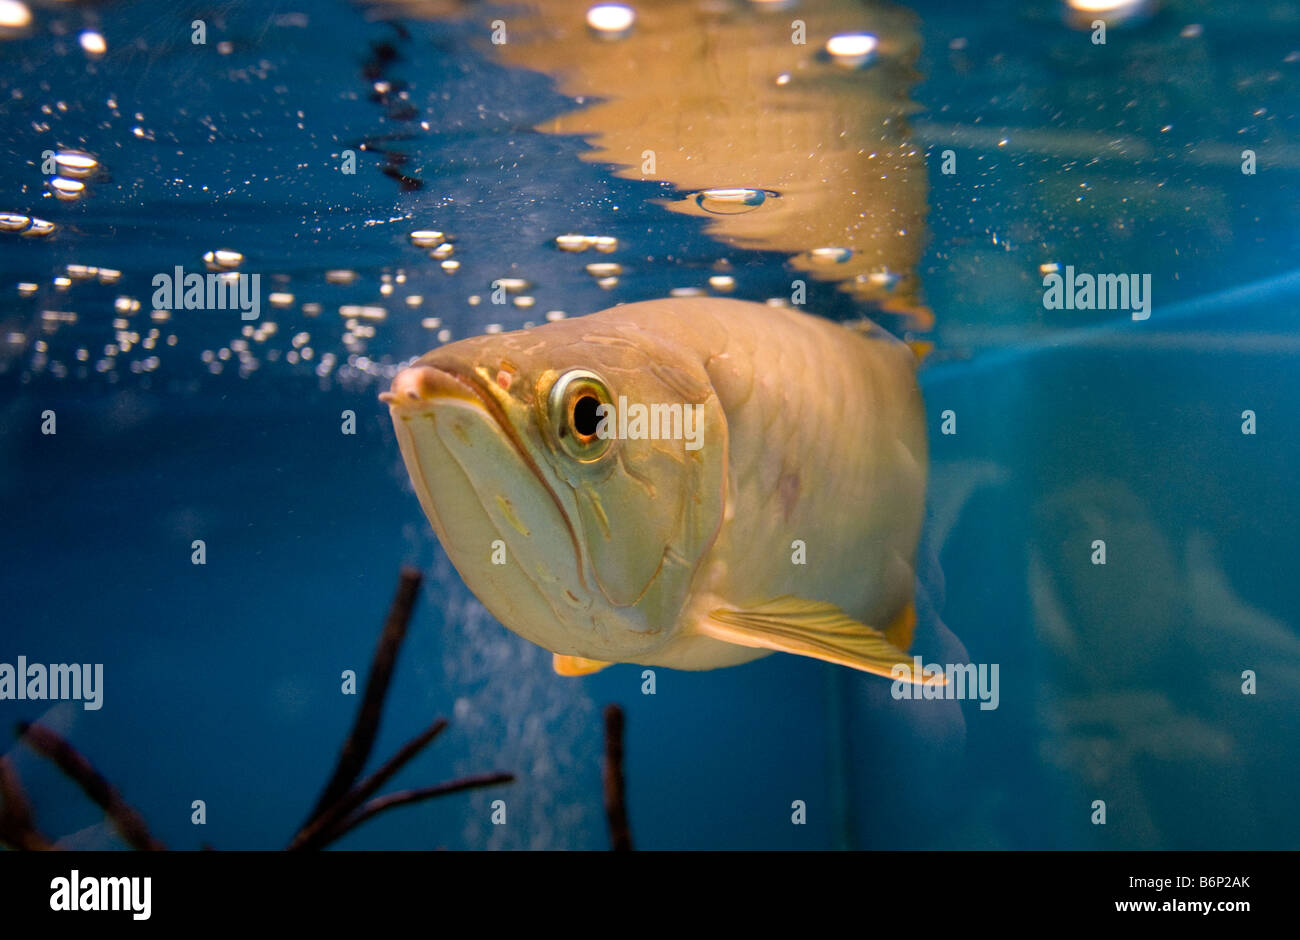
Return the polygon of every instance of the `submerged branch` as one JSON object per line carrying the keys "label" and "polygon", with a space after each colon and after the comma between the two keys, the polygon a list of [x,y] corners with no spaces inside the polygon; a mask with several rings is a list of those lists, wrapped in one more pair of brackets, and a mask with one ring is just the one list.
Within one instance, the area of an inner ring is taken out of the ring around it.
{"label": "submerged branch", "polygon": [[352,729],[340,753],[334,773],[300,831],[304,831],[346,795],[366,763],[375,739],[394,666],[417,599],[422,577],[418,569],[402,567],[398,586],[383,631],[376,647],[361,704]]}
{"label": "submerged branch", "polygon": [[610,704],[604,709],[605,753],[603,768],[604,799],[611,841],[611,850],[616,851],[631,851],[633,848],[625,801],[625,782],[623,772],[623,747],[624,713],[618,705]]}
{"label": "submerged branch", "polygon": [[0,842],[17,850],[30,851],[51,850],[54,844],[36,829],[30,806],[16,771],[7,756],[0,756],[0,798],[3,802],[3,808],[0,812]]}
{"label": "submerged branch", "polygon": [[427,729],[405,744],[394,756],[371,775],[349,791],[331,807],[319,815],[298,833],[288,847],[291,851],[322,848],[327,842],[327,833],[372,795],[389,779],[444,730],[448,723],[444,718],[437,718]]}
{"label": "submerged branch", "polygon": [[[382,811],[462,791],[513,782],[514,774],[495,772],[373,798],[375,793],[440,734],[449,724],[439,717],[370,775],[356,783],[373,749],[395,664],[409,625],[422,580],[419,570],[404,567],[381,635],[377,643],[359,710],[342,748],[333,773],[308,817],[287,848],[291,850],[322,849]],[[152,836],[141,815],[131,807],[83,755],[55,731],[36,723],[22,723],[16,728],[20,738],[53,763],[103,810],[127,844],[138,850],[161,850],[166,847]],[[36,828],[31,806],[9,757],[0,755],[0,844],[19,850],[50,850],[56,846]]]}
{"label": "submerged branch", "polygon": [[77,784],[89,798],[103,809],[125,841],[134,849],[155,851],[165,849],[164,845],[151,835],[141,815],[123,799],[120,795],[81,753],[57,733],[37,723],[19,723],[17,734],[38,752],[55,763],[63,773]]}
{"label": "submerged branch", "polygon": [[381,812],[404,805],[412,804],[466,790],[474,789],[514,782],[514,774],[506,772],[493,772],[485,774],[463,778],[438,785],[392,793],[369,801],[359,811],[344,821],[326,835],[324,844],[332,843]]}
{"label": "submerged branch", "polygon": [[492,773],[414,790],[407,790],[372,799],[377,790],[441,733],[448,725],[441,717],[410,741],[371,775],[354,785],[371,751],[388,690],[391,676],[420,589],[421,575],[416,569],[403,568],[399,585],[374,656],[362,703],[352,730],[343,748],[334,774],[307,820],[288,846],[289,850],[317,850],[325,848],[377,814],[391,808],[423,801],[463,790],[512,782],[515,776],[508,773]]}

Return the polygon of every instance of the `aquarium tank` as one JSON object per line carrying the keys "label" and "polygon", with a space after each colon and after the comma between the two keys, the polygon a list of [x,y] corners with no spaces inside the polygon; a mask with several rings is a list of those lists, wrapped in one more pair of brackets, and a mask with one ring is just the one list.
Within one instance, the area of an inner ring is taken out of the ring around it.
{"label": "aquarium tank", "polygon": [[1300,7],[1281,0],[630,0],[203,2],[0,0],[0,840],[8,849],[355,850],[1296,849],[1300,844],[1300,591],[1296,591],[1300,389]]}

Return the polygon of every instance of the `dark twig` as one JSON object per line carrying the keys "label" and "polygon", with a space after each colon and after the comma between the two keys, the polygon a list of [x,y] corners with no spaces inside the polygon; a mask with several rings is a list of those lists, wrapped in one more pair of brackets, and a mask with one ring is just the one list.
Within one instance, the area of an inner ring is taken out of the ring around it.
{"label": "dark twig", "polygon": [[298,833],[288,847],[291,851],[321,848],[325,843],[326,834],[356,809],[447,727],[447,720],[439,718],[419,735],[408,742],[394,756],[371,775],[350,790],[330,808],[319,815]]}
{"label": "dark twig", "polygon": [[417,597],[422,578],[418,569],[402,567],[399,584],[373,657],[362,702],[352,729],[340,753],[334,774],[324,789],[302,828],[306,829],[347,794],[366,763],[377,733],[385,699],[398,652],[405,636]]}
{"label": "dark twig", "polygon": [[625,784],[623,772],[623,746],[624,714],[619,706],[610,703],[604,710],[605,755],[603,769],[604,800],[613,851],[631,851],[633,848],[625,801]]}
{"label": "dark twig", "polygon": [[438,785],[392,793],[369,801],[360,810],[344,821],[326,835],[324,844],[332,843],[379,813],[398,806],[416,803],[461,791],[498,785],[513,782],[515,778],[511,772],[494,772],[451,781]]}
{"label": "dark twig", "polygon": [[36,723],[19,723],[17,730],[18,735],[37,751],[55,763],[64,774],[78,784],[88,797],[103,809],[125,841],[136,850],[161,850],[166,847],[151,835],[142,817],[121,796],[80,752],[54,731]]}
{"label": "dark twig", "polygon": [[36,829],[30,806],[17,774],[7,756],[0,756],[0,797],[3,801],[3,808],[0,812],[0,842],[18,850],[31,851],[49,850],[53,848],[52,842]]}
{"label": "dark twig", "polygon": [[[441,717],[407,743],[373,773],[356,784],[374,745],[397,656],[406,634],[421,584],[421,574],[413,568],[402,568],[399,584],[374,654],[358,714],[339,755],[333,775],[319,797],[316,806],[289,846],[289,850],[322,849],[382,811],[461,791],[513,782],[514,775],[500,772],[470,777],[420,789],[403,791],[372,799],[374,793],[440,734],[448,725]],[[19,737],[52,762],[104,810],[126,842],[136,850],[161,850],[165,846],[151,835],[143,819],[75,748],[55,732],[38,724],[22,723],[17,727]],[[35,828],[32,811],[17,774],[7,757],[0,757],[0,843],[16,849],[51,849],[55,846]]]}
{"label": "dark twig", "polygon": [[403,568],[399,585],[373,659],[362,703],[352,730],[343,748],[334,774],[308,819],[288,846],[290,850],[321,850],[378,813],[393,807],[422,801],[462,790],[511,782],[514,775],[503,773],[487,774],[415,790],[408,790],[372,799],[377,790],[443,731],[448,722],[440,718],[404,746],[375,772],[354,785],[371,751],[394,667],[419,591],[421,576],[416,569]]}

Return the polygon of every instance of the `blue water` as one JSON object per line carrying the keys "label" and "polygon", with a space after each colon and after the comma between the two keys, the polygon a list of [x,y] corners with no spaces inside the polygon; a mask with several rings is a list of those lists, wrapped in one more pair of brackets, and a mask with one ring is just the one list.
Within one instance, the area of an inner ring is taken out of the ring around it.
{"label": "blue water", "polygon": [[[702,674],[659,670],[653,696],[641,694],[641,668],[621,665],[579,681],[554,676],[548,655],[498,626],[458,579],[420,512],[379,402],[382,368],[433,346],[435,315],[456,338],[560,310],[576,315],[702,282],[718,258],[729,258],[742,298],[761,300],[789,289],[784,256],[720,247],[697,218],[671,214],[650,202],[672,192],[579,160],[585,141],[531,130],[574,105],[542,74],[503,67],[483,45],[478,21],[430,21],[346,3],[38,8],[31,36],[0,41],[0,210],[38,215],[60,226],[49,240],[0,233],[0,661],[104,663],[104,707],[0,701],[0,731],[38,717],[67,735],[141,812],[164,843],[180,848],[279,848],[310,808],[335,759],[357,700],[340,694],[340,672],[364,673],[402,562],[419,565],[429,577],[399,664],[375,753],[385,757],[438,714],[451,728],[389,785],[418,786],[469,773],[509,770],[510,785],[382,815],[340,843],[344,848],[602,848],[608,844],[600,798],[601,706],[626,708],[630,825],[639,848],[1294,848],[1300,755],[1300,593],[1295,590],[1300,336],[1300,11],[1292,4],[1170,4],[1101,47],[1062,25],[1055,3],[916,4],[922,51],[912,120],[930,175],[929,243],[918,272],[937,321],[937,350],[922,375],[931,427],[930,503],[920,568],[918,646],[931,661],[1000,664],[1000,703],[893,702],[888,682],[786,655]],[[237,356],[204,361],[240,335],[225,316],[179,311],[169,323],[146,323],[151,276],[233,247],[268,285],[296,295],[243,376]],[[1153,316],[1043,309],[1040,264],[1152,274]],[[87,848],[120,844],[95,807],[32,752],[1,737],[48,833]],[[139,298],[139,324],[159,327],[158,366],[97,371],[116,296]],[[556,263],[555,236],[570,230],[619,236],[626,273],[613,292],[596,287],[579,265]],[[106,170],[80,202],[44,194],[42,150],[78,146],[96,154]],[[358,354],[343,349],[337,306],[383,302],[391,312]],[[442,228],[456,235],[460,270],[450,277],[408,242],[413,228]],[[535,308],[477,306],[493,277],[534,280]],[[809,308],[842,319],[863,313],[829,285],[811,284]],[[122,272],[118,284],[52,283],[69,263]],[[339,363],[287,361],[295,333]],[[394,295],[424,297],[419,309],[379,298],[384,275],[405,277]],[[109,52],[88,62],[76,34],[103,31]],[[375,64],[409,99],[373,94]],[[380,170],[396,150],[410,190]],[[212,23],[207,47],[193,46],[189,23]],[[41,310],[79,316],[43,333]],[[1259,170],[1241,173],[1239,150],[1257,151]],[[191,825],[191,801],[207,802],[207,825]],[[207,565],[190,564],[193,539],[207,542]],[[1094,539],[1107,541],[1107,565],[1090,564]],[[323,272],[357,273],[353,285],[326,284]],[[505,799],[509,821],[493,826],[489,805]],[[340,153],[359,154],[356,175],[339,172]],[[57,413],[57,435],[40,433],[43,411]],[[807,823],[791,825],[791,802],[806,803]],[[1242,671],[1258,675],[1256,695],[1242,695]],[[1242,411],[1255,411],[1258,432],[1241,434]],[[1093,825],[1093,801],[1106,801],[1107,824]],[[341,413],[357,416],[355,435],[340,434]],[[941,433],[940,413],[952,410],[956,433]]]}

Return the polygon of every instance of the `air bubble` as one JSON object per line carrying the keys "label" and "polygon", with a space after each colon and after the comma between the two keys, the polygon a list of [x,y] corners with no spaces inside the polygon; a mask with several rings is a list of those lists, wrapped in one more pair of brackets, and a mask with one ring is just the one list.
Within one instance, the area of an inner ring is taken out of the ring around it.
{"label": "air bubble", "polygon": [[79,180],[57,177],[53,177],[49,182],[50,188],[58,199],[65,201],[74,201],[80,199],[85,191],[85,184]]}
{"label": "air bubble", "polygon": [[832,60],[838,65],[848,68],[862,68],[874,61],[879,39],[868,33],[848,33],[834,36],[828,40],[825,47]]}
{"label": "air bubble", "polygon": [[444,242],[445,240],[445,233],[434,230],[418,230],[410,233],[409,238],[414,245],[421,248],[432,248]]}
{"label": "air bubble", "polygon": [[0,30],[20,30],[30,25],[32,18],[30,10],[26,4],[15,0],[0,0]]}
{"label": "air bubble", "polygon": [[240,252],[227,249],[217,249],[206,252],[203,256],[203,260],[208,271],[229,271],[235,269],[243,262],[244,258]]}
{"label": "air bubble", "polygon": [[844,247],[821,247],[813,250],[809,253],[812,261],[819,265],[841,264],[847,262],[853,255],[852,250]]}
{"label": "air bubble", "polygon": [[62,176],[77,179],[88,177],[94,174],[99,167],[97,159],[90,154],[82,151],[65,150],[55,153],[54,160],[59,172]]}
{"label": "air bubble", "polygon": [[89,55],[93,57],[102,56],[107,50],[106,40],[102,34],[92,30],[86,30],[81,33],[79,37],[79,42],[84,51]]}
{"label": "air bubble", "polygon": [[29,227],[21,232],[22,237],[37,237],[41,238],[50,236],[56,231],[57,227],[54,223],[40,218],[31,217]]}
{"label": "air bubble", "polygon": [[632,8],[624,4],[599,4],[590,8],[586,15],[587,24],[594,33],[604,39],[620,39],[629,34],[636,20],[636,13]]}
{"label": "air bubble", "polygon": [[695,201],[700,208],[713,214],[726,215],[734,215],[752,211],[762,206],[770,194],[763,190],[743,188],[721,188],[702,191],[695,196]]}

